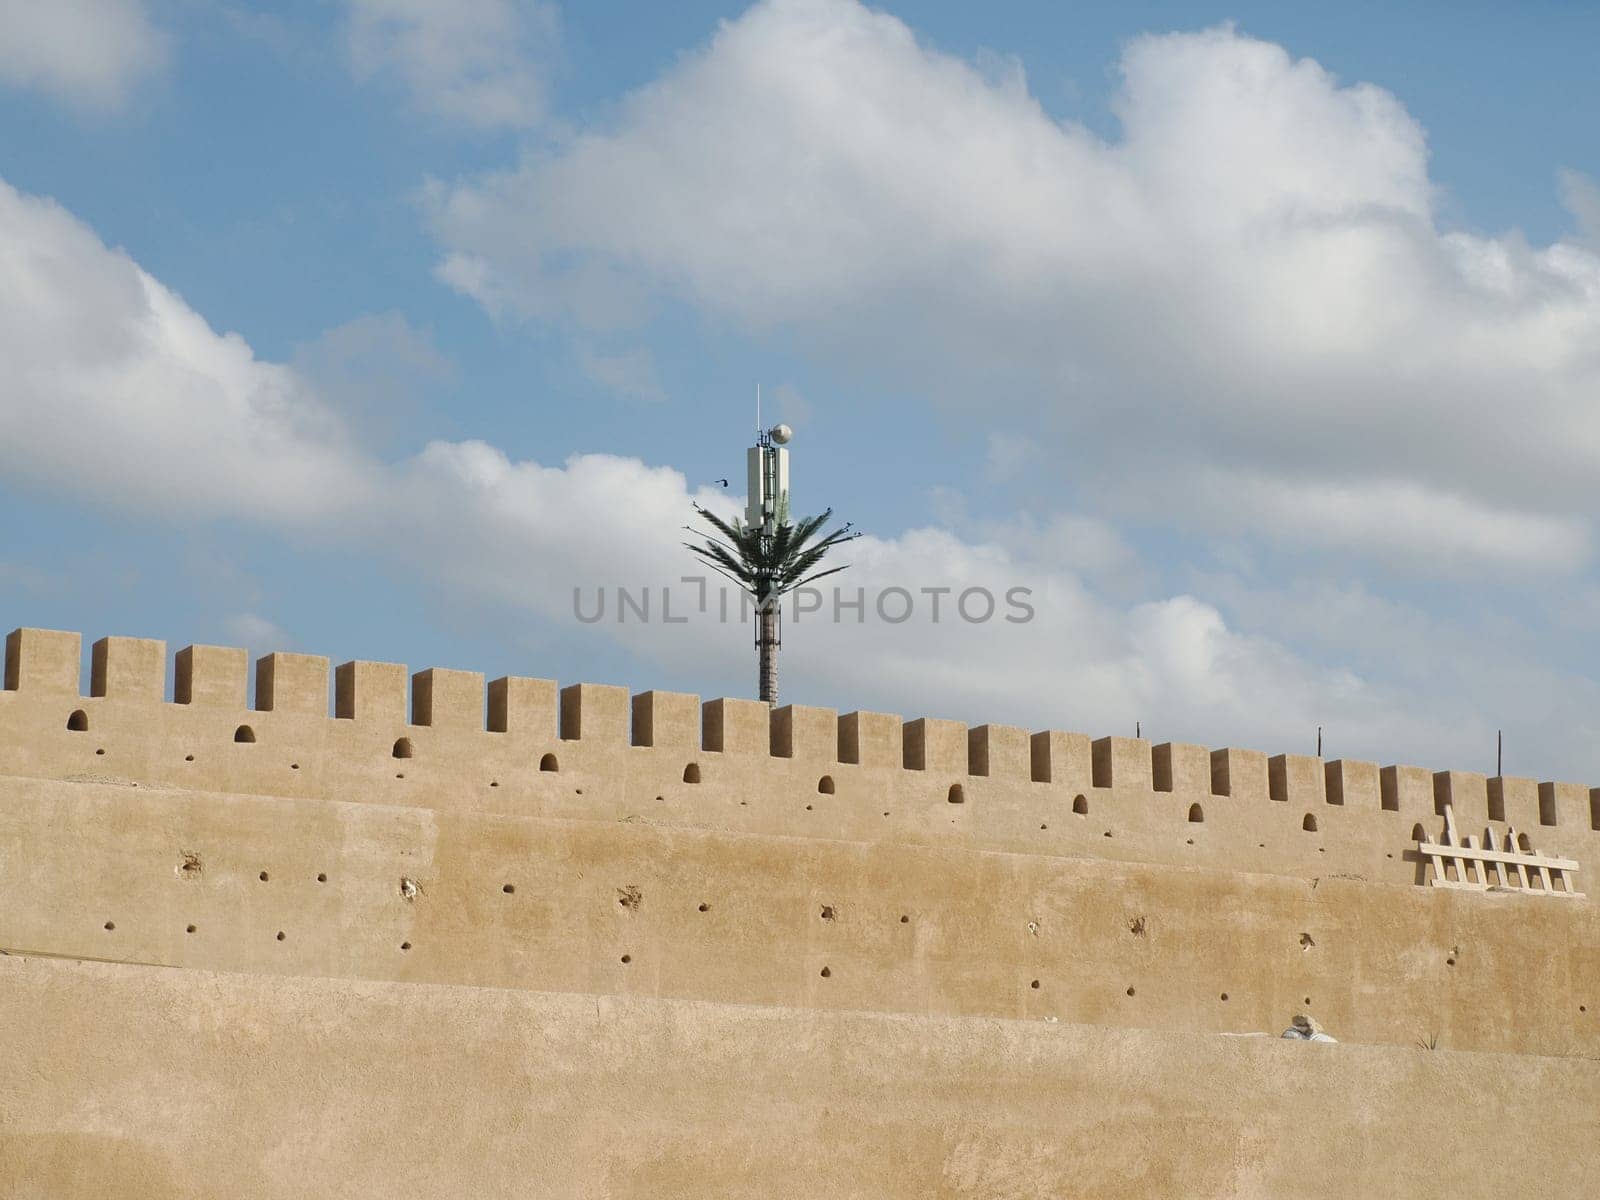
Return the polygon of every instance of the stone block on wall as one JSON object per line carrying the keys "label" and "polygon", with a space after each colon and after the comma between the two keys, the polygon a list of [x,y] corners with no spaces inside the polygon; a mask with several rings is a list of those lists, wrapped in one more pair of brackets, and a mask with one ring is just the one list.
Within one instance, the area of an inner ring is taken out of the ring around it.
{"label": "stone block on wall", "polygon": [[578,683],[560,689],[560,735],[563,740],[581,740],[596,743],[626,744],[630,741],[629,728],[631,697],[627,688],[619,686]]}
{"label": "stone block on wall", "polygon": [[1491,777],[1486,780],[1487,814],[1489,821],[1507,822],[1525,828],[1537,822],[1541,811],[1542,785],[1531,779],[1518,777]]}
{"label": "stone block on wall", "polygon": [[1324,769],[1324,784],[1326,799],[1329,804],[1377,810],[1380,806],[1380,791],[1379,770],[1376,763],[1341,759],[1326,763]]}
{"label": "stone block on wall", "polygon": [[1434,795],[1432,774],[1423,768],[1403,765],[1390,765],[1380,768],[1380,791],[1382,808],[1403,813],[1414,817],[1434,813]]}
{"label": "stone block on wall", "polygon": [[841,715],[838,724],[838,761],[869,767],[904,767],[903,728],[900,716],[867,711],[855,711]]}
{"label": "stone block on wall", "polygon": [[968,729],[968,770],[971,775],[1018,781],[1030,781],[1032,777],[1031,752],[1031,738],[1027,730],[1012,725],[986,724]]}
{"label": "stone block on wall", "polygon": [[789,705],[772,709],[770,753],[777,757],[796,758],[829,763],[838,761],[839,735],[839,719],[836,710],[819,707]]}
{"label": "stone block on wall", "polygon": [[246,651],[240,648],[199,645],[191,645],[179,651],[175,657],[174,696],[176,703],[243,709],[248,707],[247,691],[248,659]]}
{"label": "stone block on wall", "polygon": [[1446,804],[1450,805],[1459,828],[1480,825],[1488,821],[1487,777],[1481,773],[1460,771],[1440,771],[1433,774],[1433,787],[1436,814],[1442,814]]}
{"label": "stone block on wall", "polygon": [[1152,787],[1152,759],[1150,742],[1144,738],[1102,737],[1092,743],[1093,786],[1098,787],[1140,787],[1148,789]]}
{"label": "stone block on wall", "polygon": [[1537,816],[1539,825],[1561,827],[1571,830],[1588,828],[1588,789],[1580,785],[1557,782],[1542,782],[1537,787]]}
{"label": "stone block on wall", "polygon": [[908,769],[932,771],[944,774],[967,774],[968,766],[967,727],[964,723],[932,718],[918,718],[904,724],[902,728],[903,748],[903,766]]}
{"label": "stone block on wall", "polygon": [[1228,747],[1211,751],[1212,793],[1250,801],[1269,799],[1269,789],[1267,756],[1261,751]]}
{"label": "stone block on wall", "polygon": [[81,658],[81,637],[79,633],[31,628],[19,628],[7,635],[5,646],[5,690],[49,692],[75,696],[79,694]]}
{"label": "stone block on wall", "polygon": [[397,726],[406,724],[407,715],[407,669],[403,664],[363,661],[342,663],[335,671],[335,715],[339,718]]}
{"label": "stone block on wall", "polygon": [[1035,732],[1030,739],[1032,777],[1034,781],[1047,783],[1077,792],[1092,785],[1092,753],[1090,739],[1085,734],[1052,730]]}
{"label": "stone block on wall", "polygon": [[704,703],[702,707],[702,745],[705,750],[732,754],[769,755],[771,748],[771,707],[764,702],[738,699],[718,698]]}
{"label": "stone block on wall", "polygon": [[94,643],[91,652],[91,696],[123,700],[162,701],[165,694],[166,644],[160,640],[105,636]]}
{"label": "stone block on wall", "polygon": [[487,722],[489,731],[532,737],[542,740],[557,737],[557,681],[547,679],[506,676],[491,681],[487,687]]}
{"label": "stone block on wall", "polygon": [[632,744],[645,747],[668,747],[684,749],[698,749],[700,744],[701,703],[699,695],[653,690],[634,695],[632,699]]}
{"label": "stone block on wall", "polygon": [[1161,743],[1152,747],[1152,785],[1155,791],[1165,792],[1210,794],[1211,789],[1211,761],[1209,749],[1200,745],[1181,743]]}
{"label": "stone block on wall", "polygon": [[321,656],[278,652],[261,657],[256,664],[256,689],[255,706],[256,710],[321,716],[326,717],[328,710],[328,659]]}
{"label": "stone block on wall", "polygon": [[1324,764],[1320,758],[1305,755],[1281,754],[1268,759],[1269,795],[1275,801],[1307,806],[1324,804],[1326,799]]}
{"label": "stone block on wall", "polygon": [[485,729],[485,694],[483,673],[461,670],[430,668],[413,674],[411,682],[412,724],[461,731],[481,731]]}

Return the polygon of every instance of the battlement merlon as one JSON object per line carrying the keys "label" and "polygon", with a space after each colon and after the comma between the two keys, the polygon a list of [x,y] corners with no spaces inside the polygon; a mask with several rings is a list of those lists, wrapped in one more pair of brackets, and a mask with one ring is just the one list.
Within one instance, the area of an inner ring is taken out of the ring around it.
{"label": "battlement merlon", "polygon": [[81,635],[73,632],[28,628],[19,628],[7,635],[4,686],[7,691],[42,692],[79,695],[81,656]]}
{"label": "battlement merlon", "polygon": [[[1307,811],[1322,807],[1395,812],[1403,822],[1427,822],[1449,806],[1464,824],[1503,821],[1528,829],[1544,826],[1600,831],[1600,789],[1569,783],[1308,756],[1129,738],[983,724],[796,705],[773,709],[757,701],[652,690],[633,695],[623,687],[507,676],[486,683],[479,672],[433,667],[410,674],[402,664],[351,660],[332,670],[332,716],[393,736],[396,728],[431,728],[440,737],[503,733],[542,743],[559,739],[603,746],[662,748],[811,763],[920,772],[931,779],[988,779],[997,786],[1032,782],[1071,792],[1108,788],[1226,797],[1235,802],[1276,802]],[[256,660],[253,682],[247,653],[239,648],[198,644],[178,649],[171,662],[173,704],[240,714],[264,712],[303,720],[329,717],[329,659],[315,655],[275,651]],[[84,708],[80,633],[21,627],[5,637],[4,691]],[[140,706],[161,704],[166,691],[166,643],[152,639],[103,636],[91,646],[87,700],[136,714]]]}
{"label": "battlement merlon", "polygon": [[94,643],[91,650],[91,697],[129,698],[157,702],[164,698],[166,645],[159,640],[105,636]]}

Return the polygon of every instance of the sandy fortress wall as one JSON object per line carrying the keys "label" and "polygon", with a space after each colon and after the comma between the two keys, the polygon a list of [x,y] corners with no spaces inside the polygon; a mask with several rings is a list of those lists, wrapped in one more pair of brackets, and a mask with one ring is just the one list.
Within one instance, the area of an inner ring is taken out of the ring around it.
{"label": "sandy fortress wall", "polygon": [[[267,1029],[292,1063],[314,1054],[355,1099],[379,1086],[371,1039],[399,1035],[406,995],[477,1022],[506,1012],[496,989],[530,997],[519,1021],[565,1022],[563,997],[613,997],[624,1034],[596,1036],[590,1065],[516,1042],[573,1137],[613,1129],[616,1099],[579,1078],[587,1068],[617,1087],[671,1077],[671,1038],[730,1039],[748,1006],[771,1012],[763,1067],[696,1105],[633,1107],[654,1132],[649,1170],[632,1173],[603,1155],[538,1195],[1441,1195],[1372,1191],[1350,1155],[1401,1153],[1411,1087],[1446,1127],[1516,1130],[1545,1157],[1526,1179],[1565,1184],[1599,1170],[1600,914],[1588,899],[1544,890],[1590,891],[1600,838],[1600,793],[1574,785],[1191,746],[746,702],[466,673],[274,653],[250,667],[242,650],[191,646],[169,659],[161,642],[110,637],[94,644],[84,696],[79,635],[23,628],[7,638],[0,739],[0,1043],[10,1060],[82,1059],[80,1078],[27,1070],[0,1083],[0,1195],[104,1195],[68,1183],[126,1155],[160,1181],[203,1140],[225,1146],[260,1121],[298,1145],[300,1122],[351,1129],[334,1087],[305,1113],[282,1080],[261,1096],[233,1097],[241,1058]],[[1163,1092],[1119,1092],[1119,1073],[1150,1055],[1174,1056],[1196,1071],[1291,1072],[1332,1106],[1303,1151],[1328,1169],[1291,1188],[1293,1161],[1270,1154],[1289,1108],[1242,1096],[1227,1146],[1141,1174],[1111,1150],[1075,1177],[1060,1164],[1084,1148],[1097,1108],[1122,1135],[1185,1144],[1207,1085],[1157,1070]],[[889,1077],[943,1096],[958,1078],[971,1106],[908,1103],[890,1144],[859,1144],[836,1122],[803,1122],[783,1154],[856,1164],[867,1185],[808,1190],[717,1129],[712,1114],[740,1103],[798,1111],[877,1094]],[[1578,862],[1576,874],[1487,891],[1434,887],[1416,839],[1439,840],[1447,806],[1458,829]],[[223,1154],[182,1189],[128,1195],[307,1195],[298,1164],[277,1155],[226,1180]],[[1082,1053],[1071,1072],[1085,1111],[1057,1125],[994,1088]],[[97,1064],[157,1089],[179,1086],[214,1098],[181,1132],[125,1080],[116,1102],[85,1109]],[[1343,1044],[1316,1048],[1219,1036],[1277,1031],[1297,1008],[1317,1013]],[[432,1116],[404,1132],[443,1180],[462,1143]],[[378,1179],[339,1137],[301,1151],[341,1180]],[[508,1162],[555,1153],[492,1093],[482,1102],[521,1134]],[[837,1073],[783,1090],[784,1055],[825,1055]],[[162,1059],[116,1049],[140,1021],[162,1029]],[[372,1013],[373,1029],[334,1020],[297,1032],[318,1004]],[[1006,1048],[988,1077],[953,1047],[973,1037]],[[175,1047],[170,1005],[191,1012],[205,1053]],[[920,1056],[918,1067],[893,1066],[860,1039],[871,1036]],[[895,1156],[933,1155],[939,1170],[881,1171]],[[444,1066],[439,1085],[465,1096],[484,1085]],[[1321,1076],[1284,1052],[1332,1054]],[[1022,1142],[995,1136],[993,1123],[1022,1121]],[[450,1034],[462,1048],[489,1035],[487,1027]],[[1571,1112],[1557,1134],[1539,1112]],[[1411,1145],[1439,1146],[1432,1124]]]}

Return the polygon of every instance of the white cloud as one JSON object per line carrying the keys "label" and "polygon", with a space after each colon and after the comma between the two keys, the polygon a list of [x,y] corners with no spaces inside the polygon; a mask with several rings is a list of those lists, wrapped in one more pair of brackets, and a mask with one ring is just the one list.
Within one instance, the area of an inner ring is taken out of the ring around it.
{"label": "white cloud", "polygon": [[[514,460],[486,442],[434,442],[392,466],[379,462],[355,441],[316,390],[294,369],[258,360],[237,335],[215,333],[176,296],[58,207],[0,184],[0,350],[13,382],[0,396],[1,472],[16,483],[172,523],[229,518],[304,540],[312,538],[411,577],[426,562],[423,585],[561,633],[563,641],[624,646],[663,685],[747,679],[751,669],[748,635],[704,615],[682,626],[662,624],[657,590],[652,624],[617,623],[614,588],[676,587],[679,615],[691,612],[695,591],[679,582],[697,568],[680,544],[694,501],[727,509],[738,502],[718,489],[691,493],[680,472],[610,455],[577,455],[559,466]],[[784,668],[792,696],[816,702],[919,713],[937,696],[936,715],[1104,731],[1142,721],[1159,736],[1279,745],[1315,717],[1336,713],[1370,746],[1449,746],[1455,709],[1414,706],[1342,669],[1318,667],[1276,642],[1231,630],[1217,609],[1187,594],[1125,608],[1101,599],[1059,552],[1050,530],[1065,529],[1074,548],[1094,542],[1113,567],[1127,551],[1112,533],[1066,517],[1042,531],[1011,528],[970,541],[936,528],[853,541],[843,554],[845,599],[861,587],[870,610],[885,589],[906,588],[919,616],[903,624],[845,619],[824,629],[816,614],[789,623]],[[255,611],[235,611],[228,629],[258,651],[282,632]],[[605,622],[588,627],[573,616],[576,588],[606,587],[613,600]],[[995,619],[973,625],[959,615],[958,597],[973,586],[989,589],[998,605]],[[1036,620],[1007,623],[1006,593],[1028,587]],[[946,588],[938,623],[926,588]]]}
{"label": "white cloud", "polygon": [[250,651],[252,658],[268,653],[293,649],[297,643],[285,630],[270,620],[252,612],[243,612],[226,618],[222,624],[225,635],[241,646]]}
{"label": "white cloud", "polygon": [[181,520],[242,515],[287,523],[319,522],[331,512],[366,506],[374,483],[372,466],[356,453],[342,423],[294,371],[257,360],[241,337],[217,334],[182,300],[51,201],[21,194],[0,180],[0,357],[9,365],[3,398],[6,437],[0,440],[0,467],[11,480],[54,488],[71,480],[96,498]]}
{"label": "white cloud", "polygon": [[1110,510],[1148,515],[1151,501],[1209,529],[1228,529],[1237,509],[1216,479],[1294,499],[1294,520],[1310,544],[1372,553],[1417,569],[1528,565],[1570,571],[1587,555],[1591,482],[1600,463],[1600,256],[1573,241],[1532,248],[1519,239],[1448,232],[1437,227],[1423,131],[1392,94],[1371,85],[1344,86],[1318,65],[1227,29],[1135,39],[1122,60],[1121,139],[1113,144],[1045,114],[1016,70],[998,74],[922,46],[902,22],[848,0],[765,0],[621,105],[614,120],[502,171],[431,191],[445,280],[498,314],[611,328],[648,319],[652,303],[682,300],[758,333],[778,331],[854,373],[885,375],[982,427],[998,421],[1049,440],[1060,470]]}
{"label": "white cloud", "polygon": [[1192,482],[1193,493],[1210,513],[1226,514],[1231,529],[1259,533],[1282,546],[1306,550],[1337,549],[1354,545],[1396,567],[1423,567],[1440,574],[1469,574],[1491,561],[1509,568],[1537,568],[1566,573],[1586,563],[1591,552],[1589,523],[1581,517],[1491,507],[1464,493],[1424,487],[1413,482],[1292,480],[1264,475],[1199,471]]}
{"label": "white cloud", "polygon": [[547,65],[557,43],[558,18],[556,6],[536,0],[346,0],[349,11],[348,38],[352,67],[361,80],[392,75],[407,89],[416,108],[438,117],[482,130],[534,126],[545,116]]}
{"label": "white cloud", "polygon": [[0,0],[0,85],[38,90],[84,109],[108,110],[125,101],[136,87],[163,67],[168,57],[167,39],[152,23],[143,0]]}

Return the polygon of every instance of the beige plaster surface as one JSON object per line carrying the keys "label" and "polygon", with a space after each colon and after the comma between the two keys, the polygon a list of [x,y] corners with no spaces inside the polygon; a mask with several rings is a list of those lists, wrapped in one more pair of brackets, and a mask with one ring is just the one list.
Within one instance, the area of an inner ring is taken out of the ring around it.
{"label": "beige plaster surface", "polygon": [[0,979],[0,1196],[8,1200],[303,1200],[304,1196],[612,1200],[950,1197],[1228,1200],[1590,1194],[1600,1171],[1600,1071],[1594,1061],[1307,1043],[1044,1023],[876,1015],[437,986],[258,976],[1,958]]}
{"label": "beige plaster surface", "polygon": [[732,831],[976,848],[1318,877],[1339,874],[1408,885],[1423,877],[1413,835],[1440,836],[1439,803],[1450,801],[1462,833],[1519,830],[1536,848],[1589,865],[1600,862],[1600,793],[1578,785],[1265,753],[1021,729],[796,707],[769,712],[763,704],[654,691],[631,696],[621,688],[511,677],[486,684],[476,673],[428,669],[411,679],[399,664],[349,663],[331,671],[326,658],[269,654],[255,666],[252,708],[249,665],[242,650],[192,646],[173,657],[172,693],[184,703],[165,703],[167,656],[161,642],[103,638],[93,649],[90,696],[79,695],[79,636],[21,629],[8,638],[7,690],[0,691],[0,775],[59,779],[104,779],[190,789],[507,814],[649,821]]}
{"label": "beige plaster surface", "polygon": [[0,949],[275,974],[333,975],[822,1008],[1044,1018],[1112,1025],[1219,1031],[1281,1030],[1292,1011],[1307,1007],[1346,1040],[1407,1045],[1432,1036],[1449,1048],[1567,1054],[1600,1053],[1600,908],[1586,901],[1437,889],[918,845],[733,833],[630,820],[539,818],[0,777]]}

